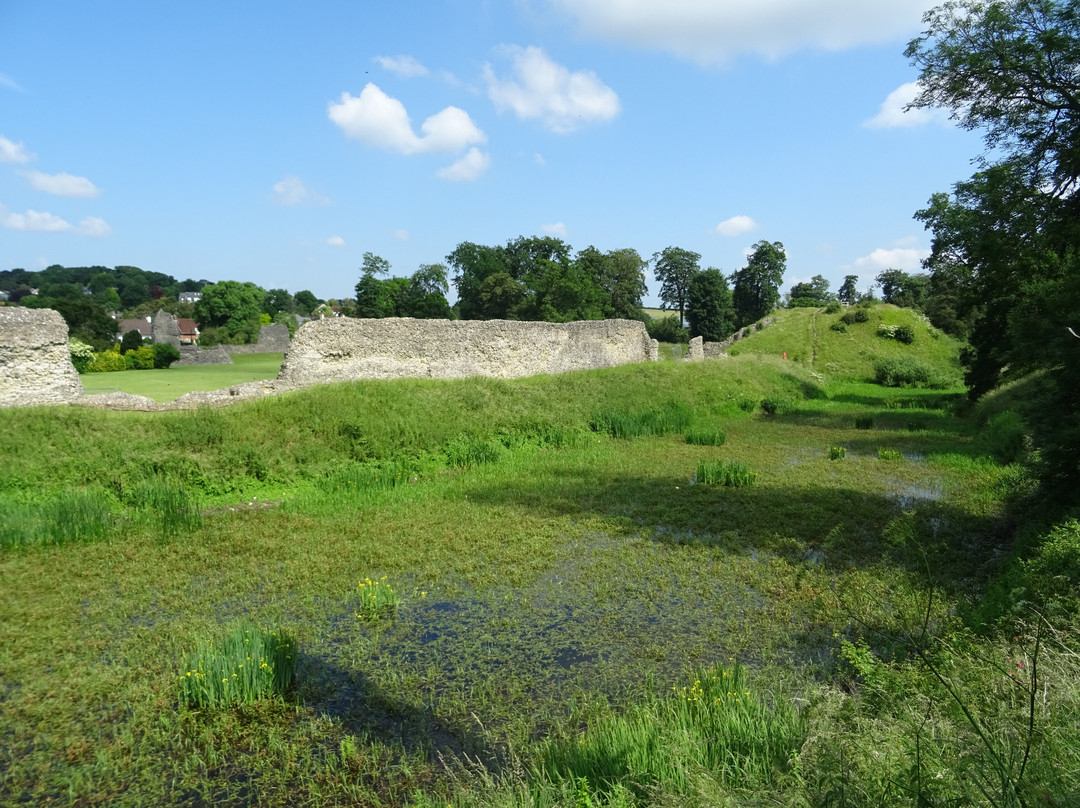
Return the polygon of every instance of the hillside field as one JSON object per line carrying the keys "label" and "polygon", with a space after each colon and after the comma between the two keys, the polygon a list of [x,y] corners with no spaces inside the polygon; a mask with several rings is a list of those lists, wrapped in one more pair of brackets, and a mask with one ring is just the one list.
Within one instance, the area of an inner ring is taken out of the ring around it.
{"label": "hillside field", "polygon": [[[1080,677],[1068,637],[1072,625],[1012,613],[1012,548],[1025,537],[1021,509],[1033,490],[1008,419],[965,407],[962,389],[887,388],[872,383],[875,359],[911,358],[958,382],[957,345],[904,311],[882,306],[844,334],[829,328],[832,316],[797,309],[737,344],[737,356],[700,363],[664,362],[517,380],[397,380],[327,385],[218,409],[145,414],[62,407],[6,410],[0,470],[0,805],[115,805],[607,806],[1066,805],[1080,790]],[[877,323],[913,327],[910,346],[877,335]]]}

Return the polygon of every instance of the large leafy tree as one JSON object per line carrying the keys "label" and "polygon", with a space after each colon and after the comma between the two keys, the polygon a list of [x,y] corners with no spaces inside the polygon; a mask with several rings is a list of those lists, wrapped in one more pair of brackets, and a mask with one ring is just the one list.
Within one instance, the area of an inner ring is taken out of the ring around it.
{"label": "large leafy tree", "polygon": [[203,296],[194,306],[194,313],[201,327],[219,328],[231,339],[242,335],[249,337],[258,332],[258,325],[263,308],[266,291],[252,282],[243,282],[226,280],[204,287],[201,291]]}
{"label": "large leafy tree", "polygon": [[846,275],[843,283],[838,292],[838,297],[842,302],[850,304],[856,302],[858,298],[858,292],[856,286],[858,279],[858,275]]}
{"label": "large leafy tree", "polygon": [[685,317],[685,311],[691,278],[700,271],[700,254],[681,248],[670,246],[653,255],[653,276],[661,283],[660,298],[666,305],[679,308],[680,324]]}
{"label": "large leafy tree", "polygon": [[786,253],[782,243],[763,241],[754,244],[746,266],[733,274],[733,299],[737,327],[742,327],[758,320],[776,309],[780,301],[779,289],[786,267]]}
{"label": "large leafy tree", "polygon": [[732,293],[725,276],[719,269],[711,267],[694,275],[691,279],[688,292],[687,313],[690,337],[702,336],[705,341],[720,342],[730,337],[735,330],[735,316]]}
{"label": "large leafy tree", "polygon": [[1077,272],[1080,241],[1080,4],[1075,0],[1015,0],[1009,3],[964,0],[942,4],[925,15],[926,31],[908,45],[907,54],[920,69],[921,93],[913,105],[945,107],[964,128],[983,130],[987,147],[979,173],[955,186],[953,195],[937,194],[917,216],[933,231],[932,253],[927,262],[933,289],[948,288],[957,314],[970,322],[967,381],[974,397],[992,388],[1001,379],[1034,369],[1043,370],[1044,400],[1033,410],[1048,481],[1063,483],[1062,490],[1073,490],[1080,475],[1080,402],[1077,397],[1080,344],[1066,329],[1080,320]]}

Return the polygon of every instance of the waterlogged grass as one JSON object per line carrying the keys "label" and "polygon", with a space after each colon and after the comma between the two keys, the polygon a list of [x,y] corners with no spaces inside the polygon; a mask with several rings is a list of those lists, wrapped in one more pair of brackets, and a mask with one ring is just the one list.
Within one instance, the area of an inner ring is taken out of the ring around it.
{"label": "waterlogged grass", "polygon": [[716,485],[734,487],[752,486],[757,480],[757,473],[751,472],[745,464],[737,461],[703,461],[698,466],[695,478],[698,483],[705,485]]}
{"label": "waterlogged grass", "polygon": [[54,494],[43,501],[26,503],[10,498],[0,498],[0,548],[11,548],[38,545],[59,545],[72,542],[99,541],[110,533],[114,519],[107,498],[101,490],[81,490]]}
{"label": "waterlogged grass", "polygon": [[[1038,737],[1019,787],[1076,793],[1075,660],[1063,642],[1034,656],[1032,640],[981,639],[965,626],[1013,535],[1005,497],[1023,483],[1023,470],[993,461],[970,425],[956,418],[943,394],[824,382],[790,361],[744,357],[694,366],[672,363],[529,380],[411,381],[333,386],[216,411],[151,415],[52,410],[14,411],[0,489],[18,507],[40,506],[70,481],[96,476],[121,508],[105,540],[0,552],[5,607],[0,610],[0,804],[447,805],[841,804],[913,805],[986,802],[969,767],[995,759],[923,659],[953,678],[997,751],[1024,748],[1027,695],[978,660],[1025,659],[1039,670]],[[209,710],[178,695],[179,662],[208,637],[225,637],[236,624],[277,626],[295,641],[293,684],[281,695]],[[149,502],[169,489],[138,489],[148,472],[125,462],[122,447],[154,465],[153,481],[179,481],[201,509],[201,522],[167,537],[123,497]],[[627,441],[591,429],[598,401],[611,413],[657,412],[678,401],[692,420],[675,430]],[[720,456],[760,473],[755,485],[729,488],[694,484],[693,469]],[[356,619],[367,579],[393,584],[393,619]],[[457,463],[449,448],[476,442],[499,447],[491,462]],[[796,409],[766,417],[743,405],[774,396],[795,399]],[[684,439],[696,427],[727,434],[722,449]],[[48,439],[59,448],[29,459],[21,452]],[[903,453],[904,463],[879,462],[881,445]],[[846,461],[831,463],[822,446],[846,446]],[[855,429],[856,418],[873,418],[873,429]]]}

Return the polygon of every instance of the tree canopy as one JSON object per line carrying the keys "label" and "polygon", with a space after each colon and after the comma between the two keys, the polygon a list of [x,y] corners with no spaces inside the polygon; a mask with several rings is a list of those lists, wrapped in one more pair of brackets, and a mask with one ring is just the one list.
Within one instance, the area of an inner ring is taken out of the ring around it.
{"label": "tree canopy", "polygon": [[725,276],[719,269],[710,267],[693,275],[688,289],[687,310],[690,337],[702,336],[705,341],[720,342],[731,336],[735,330],[735,316],[732,293]]}
{"label": "tree canopy", "polygon": [[746,266],[733,274],[733,301],[735,310],[736,326],[740,328],[755,322],[776,309],[780,301],[779,287],[786,269],[786,253],[782,243],[762,240],[755,244]]}
{"label": "tree canopy", "polygon": [[670,246],[653,255],[654,277],[662,283],[659,296],[666,305],[678,308],[681,323],[685,318],[685,309],[692,277],[701,270],[699,264],[701,255],[695,252]]}

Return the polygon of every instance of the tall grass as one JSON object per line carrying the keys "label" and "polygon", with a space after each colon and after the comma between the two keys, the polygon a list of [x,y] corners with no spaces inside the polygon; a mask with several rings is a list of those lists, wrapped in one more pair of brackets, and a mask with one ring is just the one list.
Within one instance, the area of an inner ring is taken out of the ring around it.
{"label": "tall grass", "polygon": [[86,542],[104,539],[110,532],[113,522],[113,517],[106,495],[99,489],[73,491],[52,496],[43,503],[31,504],[19,503],[11,499],[0,498],[0,547],[15,547],[33,545],[65,544],[71,542]]}
{"label": "tall grass", "polygon": [[251,703],[268,695],[283,693],[292,681],[296,665],[296,645],[289,634],[280,629],[239,626],[218,643],[204,643],[195,651],[185,657],[178,677],[181,700],[195,707],[208,708],[240,703]]}
{"label": "tall grass", "polygon": [[594,430],[621,439],[640,437],[660,436],[685,431],[692,419],[692,410],[681,402],[671,402],[666,407],[633,411],[621,410],[608,410],[597,413],[591,420],[591,425]]}
{"label": "tall grass", "polygon": [[737,461],[703,461],[698,466],[695,479],[699,483],[707,485],[714,485],[734,487],[744,487],[753,485],[757,479],[757,473],[751,472],[745,464]]}
{"label": "tall grass", "polygon": [[198,505],[181,485],[173,481],[159,478],[152,478],[137,483],[125,493],[125,501],[135,509],[142,520],[165,536],[174,536],[197,529],[202,525],[202,517]]}

